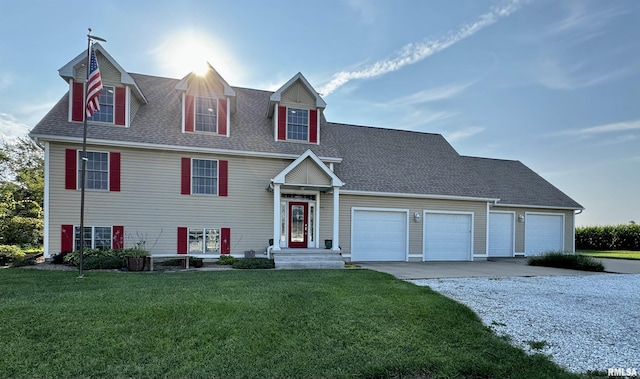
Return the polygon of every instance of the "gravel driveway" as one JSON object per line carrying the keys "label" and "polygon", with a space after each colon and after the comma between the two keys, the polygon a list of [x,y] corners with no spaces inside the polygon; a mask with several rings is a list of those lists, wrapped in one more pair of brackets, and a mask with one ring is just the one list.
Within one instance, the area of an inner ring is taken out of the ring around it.
{"label": "gravel driveway", "polygon": [[[640,275],[607,274],[594,276],[559,276],[500,278],[472,278],[408,280],[416,285],[429,287],[472,308],[480,317],[485,325],[493,329],[497,334],[510,336],[513,344],[532,353],[536,352],[548,355],[556,362],[574,372],[595,370],[607,372],[608,368],[634,368],[640,372]],[[545,345],[540,350],[533,349],[530,345]]]}

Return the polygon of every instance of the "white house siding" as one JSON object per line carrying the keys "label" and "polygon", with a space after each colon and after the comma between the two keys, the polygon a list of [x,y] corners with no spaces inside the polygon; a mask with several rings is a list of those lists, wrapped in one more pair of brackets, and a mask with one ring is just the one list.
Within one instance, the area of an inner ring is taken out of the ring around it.
{"label": "white house siding", "polygon": [[567,252],[574,252],[574,240],[575,216],[573,210],[544,209],[536,208],[504,207],[499,206],[494,206],[491,210],[500,211],[512,211],[516,213],[515,232],[515,254],[524,254],[525,250],[525,222],[521,222],[518,216],[523,215],[528,212],[539,213],[564,214],[565,225],[564,226],[564,250]]}
{"label": "white house siding", "polygon": [[[474,230],[473,253],[482,255],[486,254],[486,213],[487,209],[486,202],[474,201],[443,200],[394,197],[348,195],[340,195],[340,243],[343,253],[350,254],[351,250],[351,207],[383,208],[409,209],[409,250],[410,260],[422,260],[423,250],[423,210],[442,211],[474,212]],[[414,215],[417,211],[421,218],[419,222],[415,222]]]}
{"label": "white house siding", "polygon": [[[85,226],[102,226],[123,225],[125,232],[125,247],[131,246],[140,240],[145,240],[147,248],[156,253],[175,253],[177,246],[177,227],[231,227],[231,254],[240,254],[246,250],[264,251],[273,232],[273,193],[266,190],[269,180],[287,166],[292,160],[272,159],[122,148],[111,147],[110,151],[121,152],[121,192],[86,191]],[[64,190],[65,170],[65,148],[81,149],[81,145],[51,144],[50,153],[50,206],[49,255],[60,252],[61,224],[79,224],[80,191]],[[228,197],[199,195],[181,195],[181,157],[229,160]],[[96,147],[89,145],[88,150],[106,151],[105,147]]]}
{"label": "white house siding", "polygon": [[282,93],[281,98],[280,104],[296,108],[305,108],[307,109],[316,108],[316,100],[314,95],[310,93],[306,87],[298,80]]}

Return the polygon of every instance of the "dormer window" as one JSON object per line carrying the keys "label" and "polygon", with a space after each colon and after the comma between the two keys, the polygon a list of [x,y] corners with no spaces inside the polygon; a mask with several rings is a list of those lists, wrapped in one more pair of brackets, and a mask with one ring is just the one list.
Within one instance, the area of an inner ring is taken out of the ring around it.
{"label": "dormer window", "polygon": [[309,121],[309,111],[305,109],[289,108],[287,110],[287,140],[293,140],[308,141]]}
{"label": "dormer window", "polygon": [[217,103],[218,103],[217,99],[201,97],[196,97],[195,116],[195,131],[202,132],[210,132],[217,133]]}
{"label": "dormer window", "polygon": [[99,96],[99,103],[100,109],[94,112],[92,117],[90,117],[86,120],[90,121],[109,123],[114,123],[114,93],[115,91],[113,86],[103,86],[103,90]]}

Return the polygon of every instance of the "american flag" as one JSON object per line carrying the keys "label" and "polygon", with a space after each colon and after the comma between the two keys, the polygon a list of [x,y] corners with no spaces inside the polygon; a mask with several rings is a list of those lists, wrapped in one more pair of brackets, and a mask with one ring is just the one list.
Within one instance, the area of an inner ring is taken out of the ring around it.
{"label": "american flag", "polygon": [[100,110],[99,101],[99,96],[103,90],[103,87],[100,73],[95,53],[91,46],[91,52],[89,72],[87,96],[87,100],[86,111],[87,117],[91,117],[95,111]]}

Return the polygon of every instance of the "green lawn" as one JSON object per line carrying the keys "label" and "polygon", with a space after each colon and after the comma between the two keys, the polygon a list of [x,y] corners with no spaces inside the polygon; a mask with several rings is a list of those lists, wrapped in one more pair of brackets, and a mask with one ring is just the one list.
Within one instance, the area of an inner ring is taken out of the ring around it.
{"label": "green lawn", "polygon": [[577,253],[591,256],[601,258],[629,259],[640,259],[640,251],[611,250],[583,250],[581,251],[577,251]]}
{"label": "green lawn", "polygon": [[84,279],[77,279],[77,273],[26,269],[1,269],[0,274],[0,377],[23,378],[237,378],[299,378],[306,377],[329,378],[410,377],[433,378],[575,378],[580,376],[567,373],[541,355],[529,356],[493,334],[470,309],[428,289],[397,280],[388,275],[365,270],[287,271],[260,270],[211,272],[145,273],[87,272]]}

